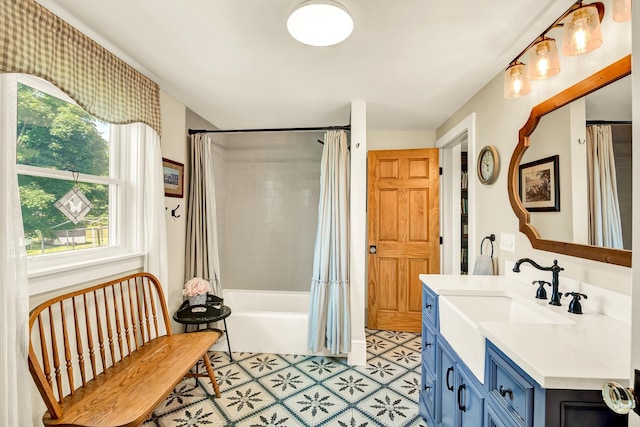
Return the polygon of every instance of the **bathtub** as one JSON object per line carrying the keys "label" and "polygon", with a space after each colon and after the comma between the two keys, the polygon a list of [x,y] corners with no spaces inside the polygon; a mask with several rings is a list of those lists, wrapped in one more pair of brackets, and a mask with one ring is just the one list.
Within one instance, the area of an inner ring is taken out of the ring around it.
{"label": "bathtub", "polygon": [[[283,354],[298,354],[302,355],[313,354],[307,347],[308,315],[310,292],[244,290],[231,289],[223,291],[224,304],[232,309],[232,314],[226,320],[231,350],[235,352],[270,353]],[[225,337],[220,339],[214,346],[213,350],[227,352]]]}

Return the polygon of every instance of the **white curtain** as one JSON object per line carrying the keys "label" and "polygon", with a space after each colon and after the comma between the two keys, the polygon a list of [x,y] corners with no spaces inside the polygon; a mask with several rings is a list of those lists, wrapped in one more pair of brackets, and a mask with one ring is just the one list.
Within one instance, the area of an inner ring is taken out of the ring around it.
{"label": "white curtain", "polygon": [[[26,258],[25,243],[18,187],[16,165],[16,138],[15,127],[3,126],[0,132],[0,186],[3,190],[0,197],[1,220],[4,227],[3,235],[0,246],[0,339],[0,364],[0,426],[9,426],[26,427],[32,425],[32,413],[29,387],[32,383],[27,366],[29,301],[28,284],[26,272]],[[7,74],[0,74],[0,111],[2,123],[17,123],[15,108],[10,108],[7,101],[16,97],[16,88],[15,77]],[[13,91],[12,96],[7,96],[9,91]]]}
{"label": "white curtain", "polygon": [[587,154],[589,201],[589,244],[599,246],[623,249],[622,230],[618,197],[616,175],[611,126],[605,125],[589,125],[587,129]]}
{"label": "white curtain", "polygon": [[[144,271],[154,274],[159,280],[162,285],[166,296],[168,287],[167,248],[167,232],[166,227],[162,159],[159,134],[149,126],[141,123],[113,126],[114,131],[122,146],[121,155],[117,163],[119,167],[127,169],[124,174],[136,189],[128,194],[125,200],[125,208],[133,206],[142,206],[141,211],[138,215],[142,229],[138,230],[140,250],[145,252]],[[138,197],[132,201],[131,197]],[[132,229],[125,232],[134,232]]]}
{"label": "white curtain", "polygon": [[321,169],[321,180],[317,227],[311,286],[308,331],[308,348],[315,353],[325,348],[334,355],[350,351],[351,331],[350,317],[349,262],[349,157],[346,131],[329,131],[325,133]]}
{"label": "white curtain", "polygon": [[189,190],[189,202],[187,214],[186,256],[185,265],[185,280],[196,277],[209,279],[214,295],[222,296],[222,289],[220,277],[220,264],[219,260],[215,189],[213,167],[213,152],[214,144],[206,134],[196,134],[191,136],[191,170]]}

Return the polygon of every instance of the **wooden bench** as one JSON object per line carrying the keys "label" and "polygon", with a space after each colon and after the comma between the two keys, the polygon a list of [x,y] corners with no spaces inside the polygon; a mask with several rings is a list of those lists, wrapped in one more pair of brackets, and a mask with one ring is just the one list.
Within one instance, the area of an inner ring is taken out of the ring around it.
{"label": "wooden bench", "polygon": [[46,426],[139,426],[185,376],[203,375],[189,372],[201,358],[218,399],[220,393],[207,352],[220,336],[221,331],[209,330],[185,334],[172,334],[170,320],[162,289],[157,279],[149,273],[140,273],[56,297],[41,304],[32,311],[29,321],[30,334],[29,369],[48,410],[42,417]]}

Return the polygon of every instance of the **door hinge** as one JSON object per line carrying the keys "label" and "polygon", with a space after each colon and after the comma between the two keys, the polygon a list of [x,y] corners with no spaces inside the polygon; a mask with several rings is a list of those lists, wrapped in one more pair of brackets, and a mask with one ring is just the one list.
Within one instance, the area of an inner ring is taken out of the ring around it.
{"label": "door hinge", "polygon": [[443,168],[441,167],[439,167],[439,175],[442,176],[443,174]]}
{"label": "door hinge", "polygon": [[439,244],[442,245],[443,243],[443,238],[441,235],[439,238]]}

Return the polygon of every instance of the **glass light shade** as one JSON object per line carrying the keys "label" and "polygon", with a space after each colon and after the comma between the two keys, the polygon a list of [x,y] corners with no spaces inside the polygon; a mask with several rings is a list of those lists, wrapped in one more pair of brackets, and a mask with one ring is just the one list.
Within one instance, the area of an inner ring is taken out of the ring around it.
{"label": "glass light shade", "polygon": [[529,50],[528,75],[531,80],[541,80],[557,74],[560,72],[560,62],[555,39],[545,37],[533,45]]}
{"label": "glass light shade", "polygon": [[504,98],[511,99],[526,95],[531,92],[530,81],[527,74],[527,65],[521,62],[517,62],[510,65],[505,72],[504,83]]}
{"label": "glass light shade", "polygon": [[330,0],[320,1],[312,0],[301,3],[290,15],[287,22],[287,28],[289,32],[294,38],[302,43],[313,46],[330,46],[341,42],[348,38],[353,29],[353,21],[351,17],[344,7],[338,3]]}
{"label": "glass light shade", "polygon": [[617,22],[631,21],[631,0],[613,0],[613,20]]}
{"label": "glass light shade", "polygon": [[580,7],[569,14],[563,22],[564,29],[563,38],[563,55],[571,56],[589,53],[602,45],[602,35],[598,10],[593,4]]}

